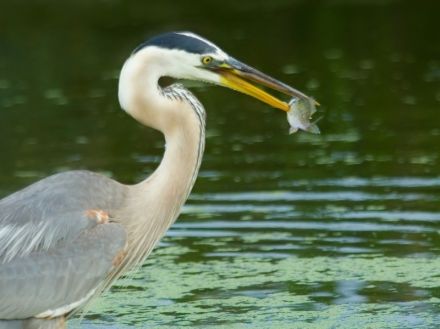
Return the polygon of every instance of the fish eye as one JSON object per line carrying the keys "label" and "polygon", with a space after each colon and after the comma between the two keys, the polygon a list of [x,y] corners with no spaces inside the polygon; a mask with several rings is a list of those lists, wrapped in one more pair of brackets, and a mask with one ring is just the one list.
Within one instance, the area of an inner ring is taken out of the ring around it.
{"label": "fish eye", "polygon": [[208,65],[213,61],[213,57],[211,56],[203,56],[201,60],[204,65]]}

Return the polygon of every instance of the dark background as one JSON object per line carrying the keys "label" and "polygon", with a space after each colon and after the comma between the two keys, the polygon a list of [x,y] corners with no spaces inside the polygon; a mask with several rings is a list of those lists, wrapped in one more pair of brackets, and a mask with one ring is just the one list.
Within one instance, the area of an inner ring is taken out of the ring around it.
{"label": "dark background", "polygon": [[[252,327],[283,327],[317,325],[319,318],[326,320],[323,327],[350,325],[365,326],[433,328],[438,321],[439,230],[440,168],[440,58],[439,25],[440,1],[180,1],[0,1],[0,195],[6,195],[44,176],[68,169],[88,169],[102,172],[129,184],[143,178],[157,166],[163,151],[163,140],[159,133],[142,127],[120,110],[117,99],[117,77],[124,60],[139,43],[155,34],[172,30],[189,30],[208,38],[233,56],[315,97],[321,104],[320,137],[299,133],[289,137],[285,115],[245,96],[217,87],[197,87],[192,89],[207,108],[208,117],[206,153],[199,177],[184,214],[146,265],[135,292],[115,289],[87,320],[90,326],[108,323],[124,323],[131,326],[196,326],[247,323]],[[264,272],[265,280],[241,282],[243,276],[227,273],[235,259],[249,270],[270,264],[273,271]],[[297,266],[305,268],[322,257],[325,274],[339,268],[339,274],[316,278],[317,267],[297,278]],[[187,290],[178,298],[153,287],[180,286],[187,278]],[[210,274],[219,276],[203,289],[198,286],[201,276]],[[239,295],[254,298],[247,309],[234,299]],[[279,277],[282,260],[290,264],[292,273]],[[280,296],[308,296],[306,302],[275,297]],[[226,286],[214,286],[221,278],[233,278]],[[130,301],[150,305],[140,312]],[[145,301],[136,296],[136,291],[150,292]],[[354,274],[348,269],[357,268],[357,261],[366,266]],[[200,268],[198,273],[187,272],[187,266]],[[171,271],[157,272],[164,267]]]}

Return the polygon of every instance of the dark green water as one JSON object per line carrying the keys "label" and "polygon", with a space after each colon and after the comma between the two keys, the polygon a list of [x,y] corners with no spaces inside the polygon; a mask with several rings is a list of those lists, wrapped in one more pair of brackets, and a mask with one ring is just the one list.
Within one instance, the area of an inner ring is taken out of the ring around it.
{"label": "dark green water", "polygon": [[116,93],[118,71],[126,57],[143,38],[165,30],[192,30],[212,40],[234,56],[316,97],[322,105],[321,136],[298,134],[289,136],[285,115],[247,97],[220,88],[194,88],[208,112],[207,148],[198,180],[184,212],[139,273],[118,282],[109,293],[95,302],[83,322],[71,322],[73,328],[423,328],[440,327],[440,66],[439,1],[284,1],[223,2],[119,1],[0,1],[0,192],[3,196],[40,178],[59,171],[81,168],[104,172],[124,182],[136,182],[155,169],[161,158],[164,143],[160,134],[140,126],[118,108]]}

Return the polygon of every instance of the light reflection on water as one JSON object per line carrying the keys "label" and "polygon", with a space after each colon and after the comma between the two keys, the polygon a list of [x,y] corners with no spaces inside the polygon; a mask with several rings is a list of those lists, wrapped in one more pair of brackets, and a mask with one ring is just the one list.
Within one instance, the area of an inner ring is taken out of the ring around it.
{"label": "light reflection on water", "polygon": [[[94,306],[85,323],[92,328],[102,328],[116,320],[126,323],[138,323],[142,317],[155,328],[180,327],[209,327],[213,320],[216,328],[376,328],[398,328],[429,327],[440,320],[437,310],[440,302],[436,292],[440,283],[437,254],[439,211],[402,211],[386,205],[390,201],[401,201],[417,202],[420,209],[432,201],[438,202],[438,193],[432,193],[432,188],[440,185],[437,177],[388,177],[364,178],[348,177],[339,179],[329,178],[306,181],[291,181],[290,186],[297,188],[311,187],[315,189],[328,188],[334,192],[303,192],[303,198],[299,198],[300,192],[277,191],[253,192],[232,192],[193,194],[189,205],[185,207],[182,219],[173,226],[157,250],[140,272],[130,279],[123,280]],[[100,314],[113,314],[116,305],[136,309],[136,313],[119,313],[104,319]],[[384,193],[383,187],[399,189],[391,194]]]}

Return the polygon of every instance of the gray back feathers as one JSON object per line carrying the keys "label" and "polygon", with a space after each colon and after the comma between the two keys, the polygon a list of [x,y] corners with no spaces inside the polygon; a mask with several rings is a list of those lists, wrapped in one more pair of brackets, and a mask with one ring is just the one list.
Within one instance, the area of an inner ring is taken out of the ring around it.
{"label": "gray back feathers", "polygon": [[85,210],[93,208],[110,209],[116,207],[123,202],[125,194],[125,186],[101,175],[85,171],[74,171],[55,175],[46,178],[1,200],[0,201],[0,263],[9,261],[15,257],[26,256],[31,252],[39,250],[47,250],[62,240],[74,239],[79,233],[90,225],[90,221],[84,215]]}
{"label": "gray back feathers", "polygon": [[76,171],[51,176],[0,200],[0,319],[23,319],[48,311],[53,313],[60,312],[66,313],[77,306],[78,302],[86,302],[85,297],[90,297],[100,284],[113,269],[113,259],[124,249],[126,242],[126,231],[118,224],[101,224],[85,215],[86,209],[111,209],[120,205],[125,199],[126,187],[103,176],[85,171]]}

